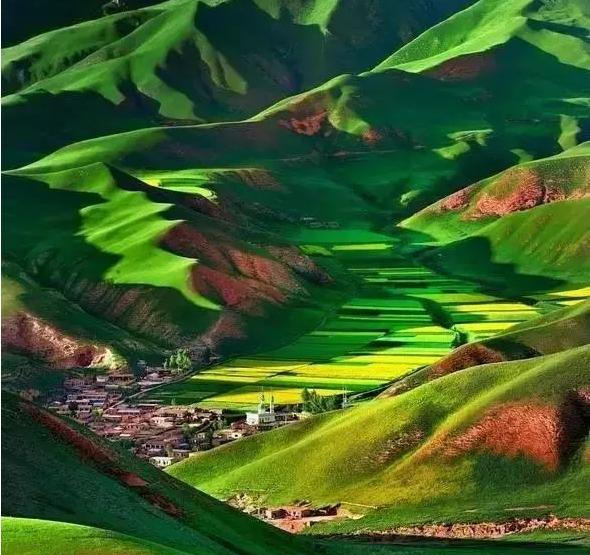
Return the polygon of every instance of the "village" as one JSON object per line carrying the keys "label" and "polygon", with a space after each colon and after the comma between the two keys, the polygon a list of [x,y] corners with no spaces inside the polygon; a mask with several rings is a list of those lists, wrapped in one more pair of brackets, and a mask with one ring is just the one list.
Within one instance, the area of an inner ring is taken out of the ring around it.
{"label": "village", "polygon": [[149,367],[145,364],[139,377],[132,373],[82,375],[65,379],[61,392],[47,402],[47,408],[55,413],[73,418],[99,435],[115,442],[158,467],[164,468],[183,459],[243,437],[270,430],[297,420],[303,417],[303,413],[275,410],[273,394],[261,391],[259,404],[255,411],[240,413],[217,409],[206,409],[193,405],[167,405],[157,399],[145,398],[152,389],[179,378],[179,374],[169,367]]}

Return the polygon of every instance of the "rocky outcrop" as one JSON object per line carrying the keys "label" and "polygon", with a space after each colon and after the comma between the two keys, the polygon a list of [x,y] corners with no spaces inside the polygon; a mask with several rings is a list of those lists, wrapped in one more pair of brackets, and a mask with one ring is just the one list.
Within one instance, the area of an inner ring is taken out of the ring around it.
{"label": "rocky outcrop", "polygon": [[121,366],[124,362],[116,357],[109,347],[84,341],[66,334],[55,326],[27,312],[19,312],[3,319],[2,324],[2,343],[4,349],[42,360],[54,368],[63,369],[77,367],[104,367],[115,369]]}

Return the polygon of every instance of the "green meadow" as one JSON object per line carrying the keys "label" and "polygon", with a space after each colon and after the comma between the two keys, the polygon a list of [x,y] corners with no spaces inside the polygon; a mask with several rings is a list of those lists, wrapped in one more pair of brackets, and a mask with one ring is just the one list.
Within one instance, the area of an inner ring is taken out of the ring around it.
{"label": "green meadow", "polygon": [[337,259],[356,278],[357,294],[346,301],[317,328],[301,336],[282,348],[238,358],[198,373],[183,382],[162,387],[149,393],[149,397],[180,404],[198,404],[205,407],[241,410],[252,408],[258,404],[261,391],[272,393],[277,404],[295,404],[300,402],[303,388],[312,389],[323,395],[352,395],[378,389],[438,360],[460,344],[483,340],[504,332],[543,313],[542,301],[549,302],[552,309],[578,302],[587,296],[587,289],[568,290],[511,299],[486,291],[476,283],[444,276],[395,253],[396,243],[371,244],[351,242],[346,230],[342,230],[342,243],[334,243],[338,232],[329,232],[325,241],[305,244],[307,249],[322,248],[333,259]]}

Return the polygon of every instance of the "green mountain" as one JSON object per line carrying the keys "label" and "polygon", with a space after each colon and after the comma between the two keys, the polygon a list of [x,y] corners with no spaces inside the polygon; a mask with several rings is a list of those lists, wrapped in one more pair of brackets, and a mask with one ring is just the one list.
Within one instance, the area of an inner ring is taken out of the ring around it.
{"label": "green mountain", "polygon": [[[318,530],[342,531],[384,529],[425,522],[471,522],[506,518],[514,509],[525,515],[585,516],[588,510],[583,484],[588,478],[588,435],[587,369],[590,353],[588,342],[588,303],[583,307],[551,314],[487,341],[462,347],[401,387],[388,396],[304,420],[300,423],[233,443],[174,465],[168,473],[223,499],[248,491],[265,491],[263,503],[279,504],[307,498],[315,503],[342,502],[369,513],[359,520],[343,521]],[[533,345],[541,351],[532,356]]]}
{"label": "green mountain", "polygon": [[[342,73],[356,73],[376,63],[435,23],[468,4],[471,0],[448,0],[442,6],[430,0],[421,0],[408,9],[403,2],[378,0],[366,10],[362,1],[314,0],[309,1],[267,0],[172,0],[157,5],[119,13],[52,31],[6,49],[3,58],[4,107],[7,127],[18,129],[21,140],[12,143],[33,152],[14,154],[18,164],[37,158],[70,142],[149,126],[243,119],[284,97],[306,90]],[[45,131],[40,134],[27,126],[42,122]],[[62,118],[64,112],[78,114],[75,122]],[[29,142],[32,135],[36,135],[35,145]]]}
{"label": "green mountain", "polygon": [[[113,531],[110,542],[124,544],[120,534],[131,536],[130,540],[158,552],[156,547],[164,553],[197,553],[201,554],[264,553],[277,549],[285,553],[300,553],[297,540],[244,515],[167,476],[154,467],[114,448],[111,444],[78,426],[67,422],[21,399],[5,393],[2,400],[3,515],[19,518],[10,525],[7,535],[10,539],[10,530],[22,534],[21,525],[33,529],[38,536],[45,529],[55,527],[57,538],[67,539],[69,530],[82,535],[91,527],[100,538],[101,531]],[[59,554],[59,542],[48,548]]]}
{"label": "green mountain", "polygon": [[[263,387],[273,387],[280,402],[299,403],[303,387],[331,396],[345,389],[375,399],[199,455],[170,469],[189,486],[110,448],[106,443],[16,397],[6,396],[5,527],[13,553],[31,553],[50,536],[55,553],[93,552],[174,553],[388,553],[389,547],[303,541],[286,536],[217,503],[191,486],[224,497],[252,489],[265,489],[269,503],[338,501],[373,507],[363,518],[313,528],[328,533],[543,515],[580,519],[590,514],[583,492],[588,478],[588,401],[590,246],[590,8],[585,0],[251,0],[116,0],[57,6],[44,0],[31,0],[24,6],[8,0],[3,30],[2,345],[2,388],[34,398],[53,390],[70,370],[91,368],[115,372],[142,359],[157,365],[175,348],[188,348],[196,374],[160,390],[161,398],[244,408]],[[457,546],[458,552],[519,553],[525,546]],[[415,546],[416,552],[455,552],[438,544]]]}
{"label": "green mountain", "polygon": [[[399,552],[400,545],[378,546],[359,542],[319,542],[288,534],[241,513],[178,481],[152,466],[138,460],[78,426],[57,417],[15,396],[5,393],[2,401],[3,513],[3,548],[6,553],[24,555],[39,553],[66,555],[92,554],[109,555],[240,555],[276,553],[299,555],[387,555]],[[425,555],[449,554],[474,555],[478,553],[497,555],[497,548],[474,544],[450,547],[418,543],[411,547],[404,547],[405,553]],[[510,555],[522,555],[524,547],[509,544],[497,547]],[[562,548],[564,555],[582,553],[576,546]],[[540,546],[541,553],[550,554],[548,550]]]}

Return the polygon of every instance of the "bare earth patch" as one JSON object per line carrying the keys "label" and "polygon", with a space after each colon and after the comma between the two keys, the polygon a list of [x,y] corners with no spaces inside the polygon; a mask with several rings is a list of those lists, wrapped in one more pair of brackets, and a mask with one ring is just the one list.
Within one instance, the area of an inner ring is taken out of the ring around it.
{"label": "bare earth patch", "polygon": [[432,365],[429,370],[428,378],[433,379],[459,371],[468,368],[485,364],[501,362],[505,360],[502,354],[480,343],[470,343],[472,344],[463,345],[457,348],[449,354]]}
{"label": "bare earth patch", "polygon": [[555,471],[563,463],[565,458],[572,448],[572,443],[576,441],[583,432],[584,424],[581,414],[571,402],[567,401],[560,406],[555,406],[530,403],[507,403],[491,409],[476,423],[459,436],[446,443],[444,454],[451,458],[472,450],[483,450],[508,457],[526,456],[540,463],[550,470]]}

